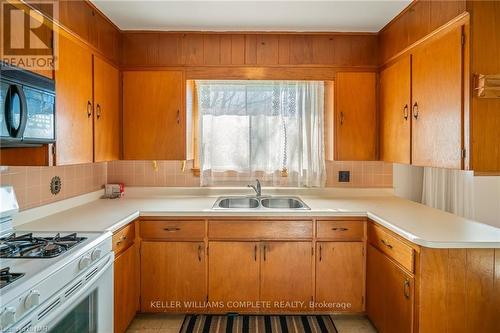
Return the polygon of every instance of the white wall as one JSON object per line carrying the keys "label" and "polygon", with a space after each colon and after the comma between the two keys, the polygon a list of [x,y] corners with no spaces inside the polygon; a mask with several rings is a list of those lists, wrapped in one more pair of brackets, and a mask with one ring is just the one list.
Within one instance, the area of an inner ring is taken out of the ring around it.
{"label": "white wall", "polygon": [[[500,177],[496,176],[475,176],[473,180],[471,191],[472,195],[466,197],[470,197],[472,201],[473,219],[485,223],[500,227]],[[424,168],[399,164],[394,164],[393,169],[393,179],[394,193],[398,196],[418,202],[422,202],[423,178]]]}

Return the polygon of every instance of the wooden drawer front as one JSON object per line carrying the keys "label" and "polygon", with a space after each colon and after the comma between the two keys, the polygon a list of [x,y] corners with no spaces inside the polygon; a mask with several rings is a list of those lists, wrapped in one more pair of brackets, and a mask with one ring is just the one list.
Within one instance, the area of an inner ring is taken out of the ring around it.
{"label": "wooden drawer front", "polygon": [[363,240],[364,238],[365,221],[361,220],[347,220],[343,221],[339,220],[317,220],[317,237],[322,239],[341,240]]}
{"label": "wooden drawer front", "polygon": [[214,239],[300,239],[308,239],[312,238],[312,221],[304,220],[272,220],[268,221],[256,220],[214,220],[209,221],[208,232],[208,237]]}
{"label": "wooden drawer front", "polygon": [[371,244],[376,247],[382,252],[388,256],[396,261],[410,272],[414,272],[414,251],[411,247],[392,235],[381,228],[372,224],[368,224],[368,239]]}
{"label": "wooden drawer front", "polygon": [[187,239],[192,240],[203,240],[205,236],[205,221],[201,220],[142,220],[140,224],[140,234],[143,239],[156,239],[179,240]]}
{"label": "wooden drawer front", "polygon": [[112,247],[114,252],[116,256],[134,243],[135,235],[135,223],[133,222],[115,232],[112,237]]}

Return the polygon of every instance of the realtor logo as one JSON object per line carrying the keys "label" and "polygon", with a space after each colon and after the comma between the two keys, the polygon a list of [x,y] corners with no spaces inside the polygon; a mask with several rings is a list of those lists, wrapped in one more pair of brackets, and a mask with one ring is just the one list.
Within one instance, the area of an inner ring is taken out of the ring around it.
{"label": "realtor logo", "polygon": [[2,1],[1,12],[1,23],[3,27],[1,37],[1,53],[2,61],[7,64],[30,70],[54,70],[55,48],[57,35],[56,26],[53,22],[46,17],[56,18],[58,6],[57,1],[49,0],[29,1],[30,7],[20,1]]}

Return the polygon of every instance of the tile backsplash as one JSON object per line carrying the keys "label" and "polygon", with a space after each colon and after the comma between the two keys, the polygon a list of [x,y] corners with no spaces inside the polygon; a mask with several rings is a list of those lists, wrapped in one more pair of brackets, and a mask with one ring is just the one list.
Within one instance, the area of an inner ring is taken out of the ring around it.
{"label": "tile backsplash", "polygon": [[[16,194],[21,210],[35,207],[76,196],[98,190],[107,182],[107,163],[89,163],[89,164],[49,167],[2,167],[0,174],[0,181],[1,185],[10,185],[14,186]],[[50,187],[50,183],[53,176],[60,176],[62,184],[61,191],[56,195],[51,194]]]}
{"label": "tile backsplash", "polygon": [[[103,187],[105,183],[123,182],[127,186],[162,186],[195,187],[199,186],[199,178],[193,175],[191,161],[186,161],[184,169],[182,161],[115,161],[106,163],[97,163],[52,167],[2,167],[0,174],[0,184],[5,185],[13,185],[22,210],[35,207],[97,190]],[[327,175],[327,187],[392,187],[392,164],[378,161],[349,162],[327,161],[326,165]],[[60,193],[56,195],[50,193],[50,181],[52,177],[58,175],[62,181],[62,188]],[[338,171],[350,171],[350,183],[338,182]]]}

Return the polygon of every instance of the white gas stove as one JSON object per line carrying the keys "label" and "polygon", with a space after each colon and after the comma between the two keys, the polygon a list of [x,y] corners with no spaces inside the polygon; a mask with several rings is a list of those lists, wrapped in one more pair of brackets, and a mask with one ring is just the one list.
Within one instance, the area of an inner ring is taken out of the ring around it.
{"label": "white gas stove", "polygon": [[113,263],[114,259],[110,233],[73,233],[69,232],[59,233],[16,231],[11,228],[11,217],[17,210],[17,204],[13,190],[9,187],[2,187],[0,190],[2,202],[1,210],[0,257],[1,282],[0,295],[0,328],[2,332],[29,332],[33,331],[54,332],[113,332]]}

